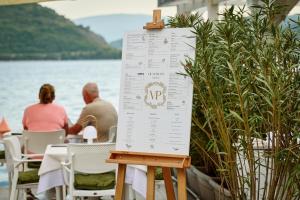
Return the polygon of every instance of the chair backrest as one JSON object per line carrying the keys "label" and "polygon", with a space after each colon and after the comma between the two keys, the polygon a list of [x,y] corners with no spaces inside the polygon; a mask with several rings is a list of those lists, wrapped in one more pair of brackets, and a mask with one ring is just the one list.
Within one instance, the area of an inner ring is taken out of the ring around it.
{"label": "chair backrest", "polygon": [[21,147],[19,139],[17,136],[12,136],[8,137],[5,137],[3,140],[5,147],[5,157],[7,165],[8,170],[9,172],[13,171],[14,165],[13,159],[20,159],[22,158]]}
{"label": "chair backrest", "polygon": [[88,125],[90,126],[86,126],[82,131],[83,131],[83,138],[86,139],[88,144],[94,143],[92,142],[94,141],[92,140],[97,139],[97,130],[94,126]]}
{"label": "chair backrest", "polygon": [[109,132],[109,137],[108,142],[115,143],[116,142],[117,130],[117,126],[111,126]]}
{"label": "chair backrest", "polygon": [[115,143],[94,143],[92,144],[69,144],[68,147],[68,151],[69,159],[71,162],[71,169],[72,173],[76,172],[87,173],[103,173],[114,170],[117,168],[116,164],[106,163],[106,158],[107,160],[110,152],[110,151],[115,149]]}
{"label": "chair backrest", "polygon": [[59,144],[64,143],[65,137],[65,131],[63,128],[62,130],[47,132],[33,132],[25,130],[23,131],[24,149],[25,153],[30,153],[43,154],[45,151],[48,144]]}

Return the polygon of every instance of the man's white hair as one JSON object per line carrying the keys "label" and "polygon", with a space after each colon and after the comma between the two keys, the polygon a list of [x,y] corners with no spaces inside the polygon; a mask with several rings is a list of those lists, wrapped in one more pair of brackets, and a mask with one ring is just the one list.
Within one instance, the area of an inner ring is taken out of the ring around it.
{"label": "man's white hair", "polygon": [[97,84],[93,82],[91,82],[87,83],[83,88],[83,91],[85,91],[90,95],[94,97],[98,97],[99,96],[99,92]]}

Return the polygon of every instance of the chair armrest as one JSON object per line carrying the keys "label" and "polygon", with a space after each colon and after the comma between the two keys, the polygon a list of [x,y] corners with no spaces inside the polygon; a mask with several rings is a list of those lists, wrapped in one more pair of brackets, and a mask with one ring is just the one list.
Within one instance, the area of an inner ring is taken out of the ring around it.
{"label": "chair armrest", "polygon": [[39,157],[44,156],[44,154],[22,154],[23,157],[26,158]]}
{"label": "chair armrest", "polygon": [[72,165],[71,164],[71,162],[61,162],[62,168],[63,166],[63,171],[67,171],[69,174],[71,172],[70,168],[68,166]]}
{"label": "chair armrest", "polygon": [[68,186],[69,181],[68,178],[68,174],[69,176],[71,172],[70,168],[67,167],[70,166],[71,162],[61,162],[62,167],[63,165],[63,171],[62,169],[63,173],[64,181]]}
{"label": "chair armrest", "polygon": [[70,161],[66,162],[62,161],[61,164],[61,165],[65,166],[69,166],[71,163]]}
{"label": "chair armrest", "polygon": [[22,164],[32,162],[40,162],[43,160],[39,159],[29,159],[31,160],[25,159],[27,160],[21,159],[13,159],[13,161],[15,165],[13,166],[17,167]]}

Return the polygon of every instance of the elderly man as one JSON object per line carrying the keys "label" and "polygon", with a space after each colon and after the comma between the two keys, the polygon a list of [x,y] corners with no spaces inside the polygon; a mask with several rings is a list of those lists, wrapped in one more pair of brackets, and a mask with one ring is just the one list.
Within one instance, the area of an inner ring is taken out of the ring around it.
{"label": "elderly man", "polygon": [[82,130],[86,117],[90,115],[94,116],[96,119],[97,126],[98,140],[100,142],[104,142],[108,140],[108,134],[110,127],[116,125],[117,123],[117,113],[115,109],[112,104],[106,101],[101,99],[99,96],[99,91],[96,83],[87,83],[83,88],[82,92],[83,98],[86,104],[86,106],[84,107],[76,124],[69,128],[69,134],[77,134]]}

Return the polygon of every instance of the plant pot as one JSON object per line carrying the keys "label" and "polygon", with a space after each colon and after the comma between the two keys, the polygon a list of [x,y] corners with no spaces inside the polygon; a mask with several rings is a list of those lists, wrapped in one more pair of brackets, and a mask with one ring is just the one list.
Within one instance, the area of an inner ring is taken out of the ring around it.
{"label": "plant pot", "polygon": [[221,187],[218,183],[211,179],[211,180],[208,181],[210,186],[212,187],[214,192],[214,196],[215,200],[232,200],[231,195],[229,191],[223,187]]}
{"label": "plant pot", "polygon": [[187,186],[202,200],[213,200],[215,199],[213,187],[209,185],[209,181],[212,178],[198,170],[195,166],[191,166],[188,170],[187,168]]}

